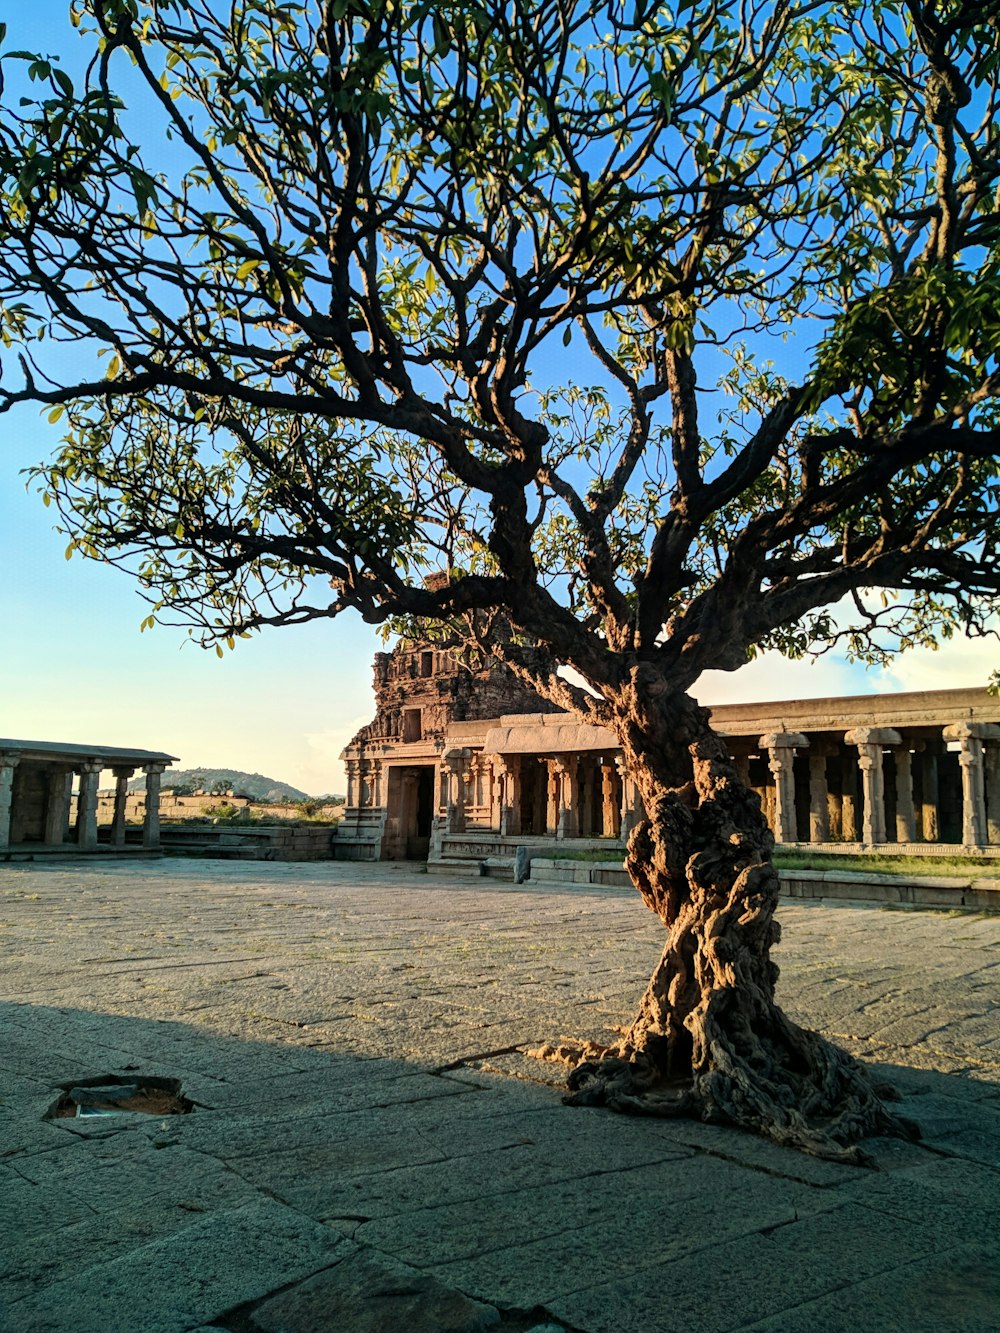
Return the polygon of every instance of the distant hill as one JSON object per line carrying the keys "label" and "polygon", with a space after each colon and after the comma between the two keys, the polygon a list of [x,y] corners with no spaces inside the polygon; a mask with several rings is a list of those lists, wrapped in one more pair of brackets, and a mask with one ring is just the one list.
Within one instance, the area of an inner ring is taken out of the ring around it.
{"label": "distant hill", "polygon": [[[271,803],[309,800],[308,794],[290,785],[260,774],[227,769],[206,767],[182,770],[168,769],[163,773],[162,786],[177,791],[182,788],[190,792],[200,791],[211,792],[217,786],[256,801]],[[145,777],[138,777],[129,782],[129,790],[145,790]]]}

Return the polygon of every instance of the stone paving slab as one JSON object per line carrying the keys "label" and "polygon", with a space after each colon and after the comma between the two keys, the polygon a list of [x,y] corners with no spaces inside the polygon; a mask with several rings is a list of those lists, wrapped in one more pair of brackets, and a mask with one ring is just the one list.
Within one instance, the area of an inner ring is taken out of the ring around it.
{"label": "stone paving slab", "polygon": [[196,1326],[219,1310],[227,1310],[314,1273],[333,1262],[346,1244],[337,1234],[272,1199],[259,1198],[239,1208],[218,1210],[182,1228],[119,1254],[95,1267],[85,1267],[9,1308],[7,1326],[37,1333],[62,1333],[68,1326],[117,1333],[167,1333]]}
{"label": "stone paving slab", "polygon": [[[608,1041],[635,1004],[662,944],[661,928],[628,890],[433,879],[404,866],[167,861],[126,865],[95,860],[0,867],[0,1329],[5,1333],[210,1333],[329,1333],[330,1329],[537,1333],[756,1329],[766,1333],[871,1329],[972,1333],[1000,1326],[997,1284],[1000,1207],[1000,919],[783,900],[780,998],[792,1017],[833,1035],[905,1094],[900,1110],[923,1125],[924,1144],[873,1140],[877,1173],[819,1161],[719,1126],[628,1118],[561,1106],[559,1069],[526,1059],[523,1049],[559,1035]],[[176,1076],[197,1106],[189,1116],[43,1120],[61,1081],[144,1074]]]}
{"label": "stone paving slab", "polygon": [[996,1333],[1000,1291],[1000,1277],[994,1244],[977,1243],[945,1248],[869,1280],[854,1282],[833,1292],[749,1325],[748,1333],[855,1333],[864,1329],[878,1329],[882,1333],[934,1333],[955,1328],[963,1333]]}

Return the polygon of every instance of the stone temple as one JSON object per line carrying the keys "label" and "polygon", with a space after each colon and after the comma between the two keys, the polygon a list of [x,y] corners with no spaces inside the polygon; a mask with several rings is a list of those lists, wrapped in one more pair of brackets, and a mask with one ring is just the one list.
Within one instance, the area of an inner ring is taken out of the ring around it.
{"label": "stone temple", "polygon": [[[606,729],[582,724],[529,691],[500,663],[475,672],[460,665],[445,647],[402,642],[391,654],[378,653],[374,664],[377,714],[342,753],[347,769],[347,809],[333,846],[338,859],[425,859],[440,871],[490,859],[512,865],[519,848],[538,856],[573,850],[618,850],[641,813],[636,791],[622,771],[616,737]],[[972,851],[1000,845],[1000,700],[977,688],[713,707],[712,725],[728,740],[736,770],[758,794],[778,843],[921,853],[943,844]]]}

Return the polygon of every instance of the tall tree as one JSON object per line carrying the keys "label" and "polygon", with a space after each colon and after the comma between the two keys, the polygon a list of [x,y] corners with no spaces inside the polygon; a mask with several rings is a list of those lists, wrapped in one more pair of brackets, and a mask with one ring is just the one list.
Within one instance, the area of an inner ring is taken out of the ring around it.
{"label": "tall tree", "polygon": [[[769,646],[797,655],[845,639],[862,656],[985,626],[1000,592],[996,540],[1000,303],[1000,0],[505,0],[75,0],[72,16],[93,53],[81,83],[55,59],[11,51],[2,61],[13,86],[0,126],[0,332],[8,350],[0,407],[35,401],[66,427],[60,451],[36,473],[81,553],[133,570],[152,602],[151,620],[186,623],[206,642],[352,609],[376,625],[411,617],[480,633],[495,614],[513,626],[493,649],[546,697],[616,731],[647,815],[628,841],[627,868],[668,938],[635,1020],[616,1048],[583,1061],[570,1077],[580,1100],[730,1121],[827,1155],[856,1156],[864,1134],[900,1131],[854,1060],[784,1017],[774,1000],[777,883],[767,825],[690,690],[704,669],[735,669]],[[67,370],[91,349],[107,359],[81,375]]]}

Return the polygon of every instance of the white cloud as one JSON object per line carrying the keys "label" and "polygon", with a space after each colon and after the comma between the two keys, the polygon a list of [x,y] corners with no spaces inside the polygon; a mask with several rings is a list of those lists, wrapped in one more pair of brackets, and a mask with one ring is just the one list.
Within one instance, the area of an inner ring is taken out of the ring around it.
{"label": "white cloud", "polygon": [[766,653],[735,673],[707,672],[697,682],[693,693],[705,704],[748,703],[795,699],[986,686],[992,672],[1000,667],[1000,642],[993,639],[961,639],[948,641],[938,650],[916,649],[900,654],[888,668],[866,668],[831,653],[814,661],[789,661],[776,652]]}
{"label": "white cloud", "polygon": [[899,656],[884,674],[887,690],[918,690],[943,689],[986,685],[993,671],[1000,669],[1000,641],[991,637],[968,640],[964,638],[947,641],[936,651],[925,649],[916,649]]}

